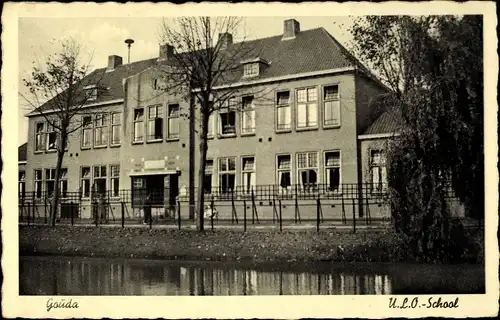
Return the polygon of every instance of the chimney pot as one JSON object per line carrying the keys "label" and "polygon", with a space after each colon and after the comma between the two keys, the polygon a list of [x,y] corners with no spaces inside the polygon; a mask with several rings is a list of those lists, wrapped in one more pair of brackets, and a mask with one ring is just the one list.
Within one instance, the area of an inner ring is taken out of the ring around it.
{"label": "chimney pot", "polygon": [[284,21],[284,32],[282,40],[283,39],[287,39],[294,38],[300,31],[300,25],[298,21],[294,19],[289,19]]}
{"label": "chimney pot", "polygon": [[159,59],[157,60],[169,60],[173,58],[174,52],[174,48],[172,45],[168,44],[163,44],[165,45],[160,45],[159,52]]}
{"label": "chimney pot", "polygon": [[122,57],[115,55],[110,55],[108,58],[108,62],[107,71],[111,71],[115,69],[119,66],[122,65]]}
{"label": "chimney pot", "polygon": [[233,38],[232,34],[228,33],[220,33],[219,36],[219,41],[221,45],[220,46],[221,50],[223,50],[227,49],[227,47],[233,43]]}

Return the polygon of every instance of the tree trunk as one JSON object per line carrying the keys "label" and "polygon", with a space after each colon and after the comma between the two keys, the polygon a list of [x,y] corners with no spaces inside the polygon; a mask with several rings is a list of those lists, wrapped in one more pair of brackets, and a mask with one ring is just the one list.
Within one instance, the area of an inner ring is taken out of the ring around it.
{"label": "tree trunk", "polygon": [[55,226],[58,209],[59,200],[60,194],[59,195],[60,187],[60,176],[63,158],[64,157],[65,149],[64,147],[67,139],[67,135],[64,130],[61,134],[60,142],[57,147],[57,162],[56,166],[54,191],[50,215],[51,220],[51,226],[53,227]]}
{"label": "tree trunk", "polygon": [[195,204],[195,168],[195,114],[195,105],[194,94],[191,94],[189,104],[190,102],[189,113],[189,130],[190,128],[189,137],[189,219],[194,220],[196,211]]}
{"label": "tree trunk", "polygon": [[198,199],[197,222],[197,231],[204,231],[204,180],[206,159],[208,147],[207,141],[208,125],[208,118],[209,116],[208,111],[204,110],[209,108],[207,107],[202,109],[201,118],[200,129],[200,145],[199,143],[200,158],[198,172]]}

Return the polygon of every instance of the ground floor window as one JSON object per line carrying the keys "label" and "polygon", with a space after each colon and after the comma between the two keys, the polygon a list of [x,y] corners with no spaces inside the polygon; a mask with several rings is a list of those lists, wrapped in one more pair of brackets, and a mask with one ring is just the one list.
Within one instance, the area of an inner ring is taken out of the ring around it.
{"label": "ground floor window", "polygon": [[318,181],[318,152],[305,152],[303,153],[297,153],[297,179],[301,188],[305,191],[309,191],[317,185]]}
{"label": "ground floor window", "polygon": [[387,184],[387,177],[386,160],[384,152],[381,150],[371,150],[370,157],[371,186],[371,191],[374,193],[381,192],[385,191]]}
{"label": "ground floor window", "polygon": [[277,158],[277,181],[280,188],[283,191],[289,190],[291,186],[291,157],[288,153],[287,155],[278,155]]}
{"label": "ground floor window", "polygon": [[211,159],[207,159],[206,161],[204,177],[203,185],[204,193],[207,194],[211,194],[212,192],[212,185],[213,165],[213,160]]}
{"label": "ground floor window", "polygon": [[91,175],[91,168],[89,167],[82,167],[81,170],[81,193],[84,198],[90,197]]}
{"label": "ground floor window", "polygon": [[113,197],[118,197],[119,195],[119,184],[120,180],[119,176],[120,172],[120,166],[118,165],[111,165],[110,169],[111,179],[111,192]]}
{"label": "ground floor window", "polygon": [[67,172],[67,168],[61,168],[60,177],[59,182],[60,180],[60,193],[63,198],[67,197],[68,195],[68,187]]}
{"label": "ground floor window", "polygon": [[35,179],[34,178],[35,194],[36,198],[41,198],[42,196],[42,170],[40,169],[36,169],[34,173]]}
{"label": "ground floor window", "polygon": [[55,169],[45,169],[45,188],[47,197],[49,198],[53,197],[55,189]]}
{"label": "ground floor window", "polygon": [[24,198],[25,196],[25,171],[19,171],[18,174],[18,193],[21,198]]}
{"label": "ground floor window", "polygon": [[327,191],[338,191],[340,186],[340,171],[341,173],[340,164],[340,151],[334,151],[330,152],[325,152],[325,159],[324,164],[325,168],[324,173],[325,171],[325,180],[327,187]]}
{"label": "ground floor window", "polygon": [[242,170],[241,168],[242,176],[242,180],[243,192],[246,193],[251,193],[256,184],[255,160],[255,157],[243,157],[242,160]]}
{"label": "ground floor window", "polygon": [[226,158],[219,158],[219,187],[221,193],[229,193],[233,191],[235,187],[236,163],[236,157],[228,157]]}
{"label": "ground floor window", "polygon": [[106,192],[106,184],[107,172],[105,164],[104,166],[94,166],[93,171],[93,182],[94,192],[95,192],[100,195],[104,195]]}

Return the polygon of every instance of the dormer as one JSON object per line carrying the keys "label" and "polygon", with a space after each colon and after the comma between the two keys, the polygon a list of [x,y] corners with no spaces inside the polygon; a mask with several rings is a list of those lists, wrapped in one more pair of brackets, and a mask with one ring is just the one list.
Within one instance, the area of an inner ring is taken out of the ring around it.
{"label": "dormer", "polygon": [[107,89],[105,86],[95,85],[97,84],[91,84],[93,85],[88,85],[83,88],[86,98],[86,102],[92,102],[97,100],[102,92]]}
{"label": "dormer", "polygon": [[247,78],[250,77],[254,77],[259,76],[266,66],[267,67],[270,63],[259,57],[257,58],[250,59],[246,60],[240,62],[243,66],[243,77]]}

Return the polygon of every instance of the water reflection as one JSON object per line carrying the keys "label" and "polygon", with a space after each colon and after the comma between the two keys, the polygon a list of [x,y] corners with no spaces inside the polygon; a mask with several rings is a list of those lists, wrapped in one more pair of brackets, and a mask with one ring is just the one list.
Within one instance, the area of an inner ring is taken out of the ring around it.
{"label": "water reflection", "polygon": [[403,281],[396,276],[385,273],[365,269],[364,272],[352,271],[348,268],[341,270],[330,269],[314,272],[272,271],[261,271],[236,268],[230,264],[211,265],[207,264],[185,264],[170,262],[158,262],[71,258],[37,257],[21,257],[20,262],[20,295],[199,295],[354,295],[375,294],[380,295],[398,293],[402,288],[394,290],[394,283],[402,283],[408,288],[407,277]]}

